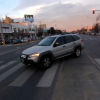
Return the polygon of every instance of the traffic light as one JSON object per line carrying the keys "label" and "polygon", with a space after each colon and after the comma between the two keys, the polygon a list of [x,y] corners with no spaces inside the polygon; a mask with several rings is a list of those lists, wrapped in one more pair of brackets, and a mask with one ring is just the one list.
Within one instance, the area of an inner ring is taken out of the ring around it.
{"label": "traffic light", "polygon": [[93,14],[95,14],[95,9],[93,9]]}

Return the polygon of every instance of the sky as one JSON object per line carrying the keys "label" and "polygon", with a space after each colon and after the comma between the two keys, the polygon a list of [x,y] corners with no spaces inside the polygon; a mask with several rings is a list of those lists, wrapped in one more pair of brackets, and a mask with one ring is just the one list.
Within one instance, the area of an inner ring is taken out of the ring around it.
{"label": "sky", "polygon": [[[96,18],[100,12],[95,12],[97,13],[93,15],[92,13],[92,9],[94,8],[98,10],[100,10],[100,0],[9,0],[9,2],[6,0],[0,0],[0,18],[5,17],[6,15],[16,20],[17,21],[23,21],[24,15],[25,14],[30,14],[34,15],[34,23],[37,24],[41,21],[42,24],[46,24],[48,28],[49,27],[53,26],[57,29],[67,29],[65,30],[70,31],[83,28],[83,27],[92,26],[95,22],[96,24]],[[93,21],[94,18],[94,23]]]}

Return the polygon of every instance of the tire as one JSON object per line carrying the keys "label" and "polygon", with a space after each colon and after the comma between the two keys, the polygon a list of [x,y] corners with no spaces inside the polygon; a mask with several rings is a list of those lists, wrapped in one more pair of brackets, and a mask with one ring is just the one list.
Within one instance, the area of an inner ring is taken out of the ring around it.
{"label": "tire", "polygon": [[40,63],[40,67],[44,68],[42,69],[47,69],[51,67],[52,61],[50,57],[48,56],[44,56],[43,58],[42,56]]}
{"label": "tire", "polygon": [[76,49],[74,55],[74,56],[78,58],[79,57],[81,56],[81,48],[79,47],[77,48]]}

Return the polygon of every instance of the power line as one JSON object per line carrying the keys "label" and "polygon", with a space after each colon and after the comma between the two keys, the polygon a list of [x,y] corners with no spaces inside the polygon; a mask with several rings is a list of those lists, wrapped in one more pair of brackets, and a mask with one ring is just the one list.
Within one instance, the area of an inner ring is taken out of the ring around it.
{"label": "power line", "polygon": [[0,4],[0,6],[4,7],[6,9],[13,10],[8,7]]}
{"label": "power line", "polygon": [[1,1],[0,0],[0,4],[1,2],[2,4],[11,8],[14,8],[12,7]]}
{"label": "power line", "polygon": [[14,8],[1,1],[0,2],[0,6],[4,7],[2,8],[9,10],[7,9],[11,10]]}

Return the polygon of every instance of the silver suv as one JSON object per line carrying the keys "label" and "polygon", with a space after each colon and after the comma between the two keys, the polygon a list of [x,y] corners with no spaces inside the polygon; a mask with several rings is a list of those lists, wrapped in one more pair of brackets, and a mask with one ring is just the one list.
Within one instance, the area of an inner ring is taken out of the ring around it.
{"label": "silver suv", "polygon": [[74,57],[79,57],[81,56],[81,52],[83,48],[84,50],[84,46],[83,39],[79,36],[75,34],[69,34],[65,35],[58,35],[50,36],[44,39],[37,45],[27,49],[23,51],[20,57],[21,62],[27,65],[31,64],[36,63],[40,66],[44,68],[49,68],[51,65],[53,60],[57,59],[73,54],[76,56]]}

